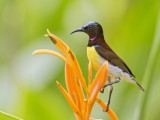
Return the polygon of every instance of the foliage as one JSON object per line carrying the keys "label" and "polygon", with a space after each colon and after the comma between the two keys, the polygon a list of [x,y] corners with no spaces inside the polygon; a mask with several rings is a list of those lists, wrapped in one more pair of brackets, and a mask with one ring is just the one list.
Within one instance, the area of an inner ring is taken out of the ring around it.
{"label": "foliage", "polygon": [[23,120],[21,119],[16,117],[12,115],[6,114],[8,113],[0,112],[0,120]]}

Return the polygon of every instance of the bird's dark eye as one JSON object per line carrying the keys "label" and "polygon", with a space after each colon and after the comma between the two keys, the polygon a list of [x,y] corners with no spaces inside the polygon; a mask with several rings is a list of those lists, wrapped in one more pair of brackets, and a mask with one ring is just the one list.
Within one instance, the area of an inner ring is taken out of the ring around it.
{"label": "bird's dark eye", "polygon": [[93,26],[89,26],[89,29],[93,28],[91,27]]}

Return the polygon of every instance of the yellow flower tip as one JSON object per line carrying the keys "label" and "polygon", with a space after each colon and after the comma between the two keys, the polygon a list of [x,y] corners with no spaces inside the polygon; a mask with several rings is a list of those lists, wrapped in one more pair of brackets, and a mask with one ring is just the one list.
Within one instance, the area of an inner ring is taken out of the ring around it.
{"label": "yellow flower tip", "polygon": [[47,29],[47,32],[50,33],[49,29]]}
{"label": "yellow flower tip", "polygon": [[60,84],[57,80],[56,82],[59,87],[60,85]]}
{"label": "yellow flower tip", "polygon": [[48,37],[55,45],[57,43],[56,39],[52,37],[51,33],[50,32],[48,36],[48,34],[43,36]]}
{"label": "yellow flower tip", "polygon": [[47,34],[43,36],[48,37],[50,36]]}
{"label": "yellow flower tip", "polygon": [[55,40],[55,36],[54,38],[52,33],[50,33],[49,29],[47,29],[48,35],[46,35],[44,36],[50,38],[50,39],[55,45],[57,43],[56,38]]}
{"label": "yellow flower tip", "polygon": [[[42,54],[46,53],[46,51],[49,52],[51,50],[45,49],[40,49],[36,50],[32,53],[33,55]],[[49,53],[48,52],[48,54],[49,54]]]}
{"label": "yellow flower tip", "polygon": [[37,55],[39,52],[39,50],[35,50],[32,54],[33,55]]}
{"label": "yellow flower tip", "polygon": [[49,30],[48,28],[47,31],[50,36],[51,34],[52,36],[52,34]]}

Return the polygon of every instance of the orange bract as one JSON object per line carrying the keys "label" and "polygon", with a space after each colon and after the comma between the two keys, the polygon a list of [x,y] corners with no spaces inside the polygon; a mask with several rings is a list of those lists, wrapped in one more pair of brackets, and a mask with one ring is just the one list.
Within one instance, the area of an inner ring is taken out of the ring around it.
{"label": "orange bract", "polygon": [[[75,116],[76,116],[77,120],[97,120],[89,118],[94,104],[96,100],[102,108],[106,110],[107,106],[101,99],[97,97],[101,88],[103,87],[106,82],[107,78],[108,70],[108,61],[106,61],[98,71],[96,75],[94,80],[92,82],[92,63],[93,62],[89,61],[88,69],[89,73],[89,82],[88,89],[86,83],[86,82],[83,76],[77,60],[74,54],[70,48],[60,39],[56,36],[50,33],[48,29],[48,34],[46,35],[45,36],[50,38],[57,48],[61,49],[60,50],[64,55],[64,56],[61,54],[55,51],[44,49],[37,50],[33,52],[34,55],[39,54],[51,54],[57,56],[63,60],[65,61],[65,80],[68,93],[65,90],[57,80],[57,84],[61,91],[64,95],[69,104],[74,112]],[[109,111],[107,112],[111,118],[113,120],[118,120],[118,119],[114,112],[109,108]],[[84,93],[82,88],[82,86],[87,94],[87,99],[85,98]]]}

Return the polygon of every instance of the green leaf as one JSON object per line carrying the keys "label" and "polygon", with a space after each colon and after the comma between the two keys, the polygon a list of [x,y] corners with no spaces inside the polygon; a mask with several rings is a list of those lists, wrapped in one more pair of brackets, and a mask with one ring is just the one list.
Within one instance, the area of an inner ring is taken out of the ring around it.
{"label": "green leaf", "polygon": [[14,116],[0,111],[0,120],[23,120]]}
{"label": "green leaf", "polygon": [[[147,67],[146,65],[145,73],[143,79],[143,81],[145,81],[142,86],[146,89],[145,94],[141,93],[140,92],[139,99],[137,104],[137,108],[135,114],[135,118],[133,119],[140,120],[146,120],[146,110],[148,106],[149,93],[151,93],[152,89],[150,89],[153,82],[154,72],[156,69],[156,67],[158,63],[159,57],[156,57],[159,55],[160,49],[160,33],[159,35],[160,31],[160,7],[158,10],[157,27],[156,25],[155,35],[153,39],[152,48],[151,46],[150,54],[148,58]],[[156,1],[158,2],[157,4],[160,2]]]}

